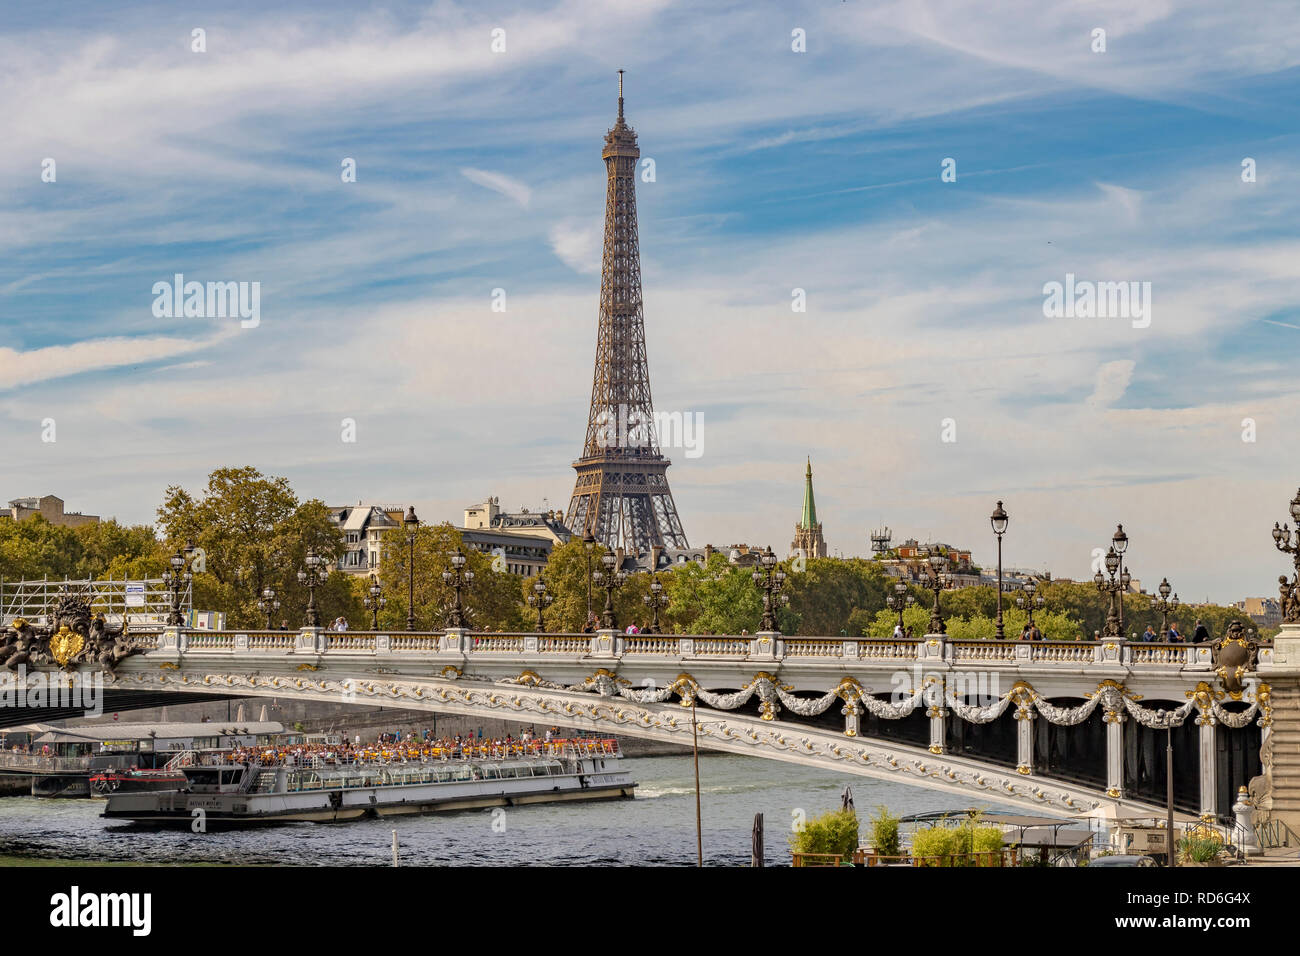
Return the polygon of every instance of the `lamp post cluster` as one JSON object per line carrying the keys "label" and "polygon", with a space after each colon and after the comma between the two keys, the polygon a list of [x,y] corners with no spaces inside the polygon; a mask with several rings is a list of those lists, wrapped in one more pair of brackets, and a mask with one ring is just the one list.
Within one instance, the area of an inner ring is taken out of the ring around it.
{"label": "lamp post cluster", "polygon": [[949,579],[947,571],[948,557],[937,551],[931,553],[923,564],[923,586],[934,593],[929,629],[930,634],[946,634],[946,625],[942,616],[939,596]]}
{"label": "lamp post cluster", "polygon": [[903,613],[905,608],[915,604],[915,599],[912,595],[907,593],[908,589],[906,584],[900,581],[894,584],[894,594],[888,595],[886,599],[887,605],[898,613],[898,628],[904,629],[904,620]]}
{"label": "lamp post cluster", "polygon": [[174,626],[182,626],[185,622],[180,610],[182,592],[192,581],[192,574],[189,567],[195,549],[192,543],[188,541],[183,549],[178,549],[168,562],[168,567],[164,570],[163,579],[170,605],[168,624]]}
{"label": "lamp post cluster", "polygon": [[1181,604],[1176,592],[1170,600],[1172,588],[1167,578],[1163,578],[1158,588],[1159,599],[1152,599],[1152,608],[1162,613],[1162,622],[1161,637],[1164,638],[1168,633],[1168,614],[1176,609]]}
{"label": "lamp post cluster", "polygon": [[1132,576],[1123,567],[1123,556],[1127,549],[1129,541],[1120,524],[1118,526],[1104,560],[1106,575],[1099,569],[1094,575],[1094,582],[1100,593],[1109,595],[1109,603],[1104,636],[1118,638],[1123,634],[1123,613],[1122,594],[1128,591]]}
{"label": "lamp post cluster", "polygon": [[536,608],[537,614],[537,632],[545,633],[544,610],[553,600],[552,596],[547,593],[547,585],[540,573],[537,580],[532,587],[532,593],[528,595],[527,600],[528,604]]}
{"label": "lamp post cluster", "polygon": [[266,614],[266,629],[271,630],[273,626],[272,620],[274,612],[280,609],[281,603],[277,596],[277,592],[272,588],[268,586],[262,592],[256,605],[260,613]]}
{"label": "lamp post cluster", "polygon": [[314,549],[309,548],[304,559],[304,565],[297,573],[298,581],[306,585],[309,591],[309,599],[306,611],[305,623],[307,627],[318,627],[320,622],[315,600],[315,590],[317,586],[325,581],[329,573],[327,559],[315,553]]}
{"label": "lamp post cluster", "polygon": [[1025,581],[1022,587],[1022,594],[1016,597],[1017,606],[1027,611],[1029,628],[1034,628],[1034,609],[1041,609],[1045,604],[1045,600],[1040,596],[1036,596],[1037,584],[1032,578]]}
{"label": "lamp post cluster", "polygon": [[752,579],[763,592],[763,611],[761,630],[765,632],[773,632],[777,630],[775,615],[778,606],[788,606],[789,598],[782,592],[786,574],[779,566],[775,554],[769,545],[760,557],[761,569],[757,569],[752,572]]}
{"label": "lamp post cluster", "polygon": [[643,597],[643,602],[652,610],[652,619],[650,625],[646,628],[646,633],[653,634],[660,634],[659,612],[661,608],[667,608],[670,602],[668,596],[664,593],[664,586],[660,581],[658,575],[653,573],[649,587],[650,593]]}
{"label": "lamp post cluster", "polygon": [[474,572],[465,568],[468,559],[458,547],[450,556],[451,569],[442,573],[444,583],[450,584],[454,590],[454,601],[449,617],[448,627],[459,628],[466,628],[466,617],[462,597],[462,590],[474,580]]}
{"label": "lamp post cluster", "polygon": [[1293,554],[1294,574],[1292,580],[1288,582],[1285,576],[1278,577],[1281,609],[1284,622],[1291,623],[1300,622],[1300,603],[1297,599],[1296,591],[1300,584],[1300,489],[1289,505],[1289,512],[1296,525],[1296,540],[1293,545],[1291,531],[1288,524],[1279,525],[1275,523],[1272,535],[1278,552]]}
{"label": "lamp post cluster", "polygon": [[[607,629],[615,629],[617,624],[614,612],[613,599],[614,591],[625,583],[627,576],[621,569],[617,569],[618,560],[614,552],[607,550],[600,558],[603,568],[592,571],[589,579],[598,586],[604,586],[606,593],[606,600],[602,618],[602,628]],[[589,592],[589,616],[590,614],[590,590]],[[589,559],[590,565],[590,549],[588,549]]]}
{"label": "lamp post cluster", "polygon": [[372,613],[372,630],[379,630],[378,621],[379,612],[387,603],[387,599],[383,596],[381,587],[376,576],[372,574],[370,579],[371,583],[366,595],[363,599],[363,606]]}

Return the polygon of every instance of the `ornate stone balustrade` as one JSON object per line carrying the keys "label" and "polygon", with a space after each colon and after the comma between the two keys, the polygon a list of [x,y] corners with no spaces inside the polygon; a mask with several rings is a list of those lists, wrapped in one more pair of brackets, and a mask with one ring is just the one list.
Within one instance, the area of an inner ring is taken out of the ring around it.
{"label": "ornate stone balustrade", "polygon": [[784,640],[785,655],[792,657],[839,658],[845,657],[845,650],[846,644],[856,650],[856,644],[839,640],[831,640],[796,638],[788,638]]}
{"label": "ornate stone balustrade", "polygon": [[400,656],[404,659],[507,658],[523,666],[529,661],[635,660],[666,659],[761,663],[765,666],[880,670],[912,667],[912,662],[948,669],[972,668],[1011,673],[1020,671],[1080,673],[1080,668],[1096,668],[1100,679],[1124,669],[1175,676],[1183,672],[1209,672],[1212,668],[1209,646],[1132,643],[1113,641],[1041,642],[948,639],[944,634],[912,639],[785,637],[779,634],[735,635],[624,635],[610,630],[589,634],[478,633],[454,629],[443,632],[331,632],[315,629],[296,631],[205,631],[170,628],[158,635],[138,634],[131,638],[152,655],[229,655],[308,654],[327,658]]}

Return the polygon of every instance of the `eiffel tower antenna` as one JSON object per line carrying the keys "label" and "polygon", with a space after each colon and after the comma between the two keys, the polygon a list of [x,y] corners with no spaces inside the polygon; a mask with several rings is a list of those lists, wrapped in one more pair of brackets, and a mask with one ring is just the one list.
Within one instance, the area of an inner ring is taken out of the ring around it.
{"label": "eiffel tower antenna", "polygon": [[597,344],[587,432],[581,459],[573,463],[577,476],[565,523],[575,534],[590,535],[608,547],[646,554],[652,547],[689,548],[665,475],[670,461],[660,452],[655,431],[645,338],[635,194],[635,170],[640,155],[635,131],[625,123],[623,108],[623,70],[619,71],[618,119],[605,138],[602,156],[607,168],[607,192]]}

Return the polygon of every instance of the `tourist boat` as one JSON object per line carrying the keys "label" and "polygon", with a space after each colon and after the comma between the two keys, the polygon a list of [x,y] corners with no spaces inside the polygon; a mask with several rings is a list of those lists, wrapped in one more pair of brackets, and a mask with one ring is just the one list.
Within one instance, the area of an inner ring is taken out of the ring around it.
{"label": "tourist boat", "polygon": [[528,751],[472,756],[345,760],[279,758],[272,761],[214,762],[178,766],[186,779],[183,789],[167,791],[116,791],[108,794],[103,818],[145,824],[194,826],[199,819],[205,827],[290,822],[340,822],[364,817],[559,802],[633,797],[636,785],[628,771],[617,769],[621,754],[615,740],[582,739],[550,743]]}

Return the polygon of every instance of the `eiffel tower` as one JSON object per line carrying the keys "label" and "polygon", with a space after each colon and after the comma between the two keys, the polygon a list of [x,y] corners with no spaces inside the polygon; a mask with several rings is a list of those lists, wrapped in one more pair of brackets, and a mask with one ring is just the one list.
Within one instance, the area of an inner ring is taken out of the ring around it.
{"label": "eiffel tower", "polygon": [[607,168],[607,194],[597,346],[588,426],[582,457],[572,465],[578,473],[565,524],[576,534],[589,534],[607,547],[645,554],[653,547],[688,548],[665,473],[670,461],[662,455],[655,430],[644,331],[634,179],[640,153],[635,132],[624,121],[623,70],[619,71],[618,119],[606,135],[602,155]]}

